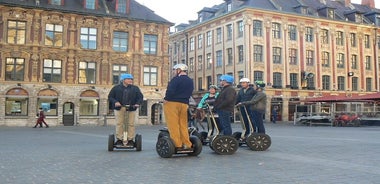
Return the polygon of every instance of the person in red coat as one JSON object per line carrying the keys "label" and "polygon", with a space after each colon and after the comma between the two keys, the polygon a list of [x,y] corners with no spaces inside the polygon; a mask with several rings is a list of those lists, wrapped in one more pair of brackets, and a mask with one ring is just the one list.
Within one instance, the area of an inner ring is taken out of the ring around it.
{"label": "person in red coat", "polygon": [[39,126],[40,124],[40,128],[44,127],[43,126],[42,123],[44,123],[47,129],[49,127],[47,123],[46,123],[44,119],[45,117],[44,112],[42,108],[39,108],[38,118],[36,123],[34,127],[32,128],[36,128],[38,124]]}

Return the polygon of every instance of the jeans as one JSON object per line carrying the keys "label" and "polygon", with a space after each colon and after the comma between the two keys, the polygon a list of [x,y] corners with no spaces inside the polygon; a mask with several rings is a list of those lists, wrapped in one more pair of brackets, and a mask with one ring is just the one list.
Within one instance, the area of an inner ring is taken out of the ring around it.
{"label": "jeans", "polygon": [[222,110],[217,110],[217,111],[219,118],[219,123],[218,127],[220,128],[220,134],[225,135],[232,135],[231,120],[230,118],[232,114],[231,112]]}
{"label": "jeans", "polygon": [[264,112],[255,110],[253,110],[254,122],[256,128],[255,128],[257,133],[265,133],[265,128],[263,122],[263,118]]}

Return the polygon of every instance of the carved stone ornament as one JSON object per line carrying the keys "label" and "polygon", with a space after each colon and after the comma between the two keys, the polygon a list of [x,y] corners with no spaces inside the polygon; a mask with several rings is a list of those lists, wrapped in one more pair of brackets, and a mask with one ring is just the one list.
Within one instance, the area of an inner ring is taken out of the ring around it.
{"label": "carved stone ornament", "polygon": [[10,9],[12,10],[9,10],[9,17],[17,19],[26,19],[26,16],[27,12],[25,11],[18,10],[14,9]]}
{"label": "carved stone ornament", "polygon": [[158,31],[158,25],[153,24],[149,24],[147,25],[146,26],[146,32],[152,34],[153,33],[157,33]]}
{"label": "carved stone ornament", "polygon": [[47,16],[47,20],[51,23],[58,24],[62,24],[63,19],[63,15],[55,14],[50,14]]}

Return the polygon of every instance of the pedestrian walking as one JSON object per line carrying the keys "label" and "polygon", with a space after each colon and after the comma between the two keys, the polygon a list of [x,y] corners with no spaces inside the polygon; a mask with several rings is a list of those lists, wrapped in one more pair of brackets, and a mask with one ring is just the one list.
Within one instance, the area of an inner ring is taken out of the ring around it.
{"label": "pedestrian walking", "polygon": [[[120,75],[120,84],[113,87],[109,93],[108,98],[111,104],[113,110],[114,109],[115,116],[116,122],[116,136],[117,140],[116,140],[115,144],[121,146],[124,142],[122,141],[127,140],[127,146],[134,146],[135,128],[135,117],[137,108],[142,104],[143,100],[143,95],[139,87],[133,84],[133,74],[125,73]],[[124,131],[128,132],[125,138]]]}
{"label": "pedestrian walking", "polygon": [[44,108],[39,108],[39,112],[37,114],[38,116],[37,121],[34,127],[32,128],[36,128],[39,124],[40,129],[41,128],[43,127],[42,123],[44,124],[46,128],[49,128],[49,125],[44,121],[46,120],[44,120],[46,116],[45,115],[43,109]]}

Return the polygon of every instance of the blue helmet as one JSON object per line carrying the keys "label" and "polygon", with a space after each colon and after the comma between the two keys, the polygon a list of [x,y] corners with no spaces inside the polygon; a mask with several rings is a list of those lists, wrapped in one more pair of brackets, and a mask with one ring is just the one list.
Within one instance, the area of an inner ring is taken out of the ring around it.
{"label": "blue helmet", "polygon": [[234,77],[230,75],[222,75],[220,78],[220,80],[223,80],[227,82],[232,84],[234,81]]}
{"label": "blue helmet", "polygon": [[124,73],[125,74],[121,74],[120,77],[120,81],[124,81],[126,79],[133,79],[133,75],[132,74]]}

